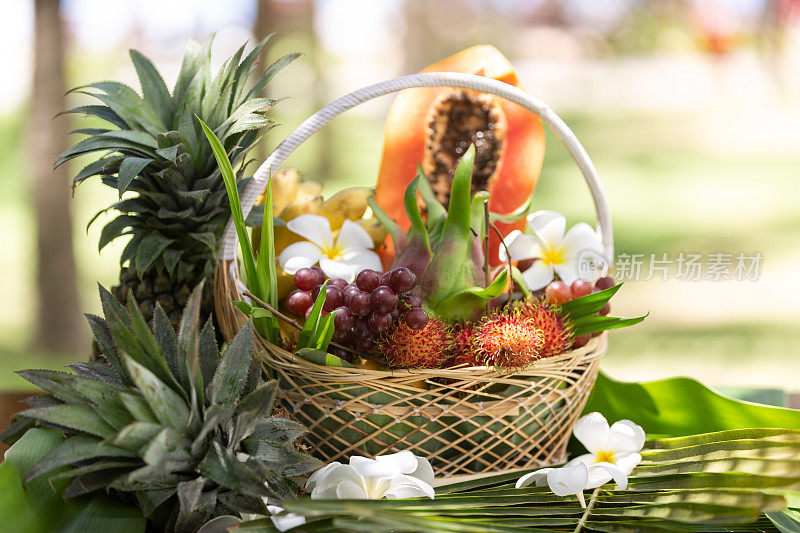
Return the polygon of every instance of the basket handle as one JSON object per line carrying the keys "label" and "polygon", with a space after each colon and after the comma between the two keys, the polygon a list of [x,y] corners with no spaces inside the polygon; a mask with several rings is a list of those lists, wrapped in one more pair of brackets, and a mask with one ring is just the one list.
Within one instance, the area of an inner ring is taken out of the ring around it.
{"label": "basket handle", "polygon": [[[537,114],[560,138],[579,167],[591,192],[597,216],[597,226],[600,232],[606,261],[610,266],[613,256],[613,239],[610,212],[605,193],[594,166],[587,153],[569,127],[544,103],[519,88],[494,79],[471,74],[443,72],[406,75],[368,86],[352,92],[333,101],[309,117],[283,140],[256,171],[253,178],[241,195],[242,213],[247,217],[259,196],[266,186],[269,175],[278,170],[288,157],[297,147],[341,113],[371,99],[410,88],[433,87],[455,87],[474,90],[495,95],[516,103]],[[237,251],[237,238],[232,220],[229,220],[223,235],[218,260],[235,260]]]}

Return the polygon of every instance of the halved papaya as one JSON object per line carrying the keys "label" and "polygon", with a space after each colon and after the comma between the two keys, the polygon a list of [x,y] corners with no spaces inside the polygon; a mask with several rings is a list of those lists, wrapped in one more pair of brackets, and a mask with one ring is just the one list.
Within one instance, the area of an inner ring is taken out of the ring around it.
{"label": "halved papaya", "polygon": [[[453,172],[462,153],[474,142],[477,150],[473,189],[491,192],[490,208],[494,213],[507,214],[521,206],[532,194],[541,170],[545,148],[543,125],[535,114],[516,104],[495,96],[468,90],[447,88],[415,88],[401,91],[393,102],[385,125],[383,154],[376,190],[376,202],[406,230],[410,224],[404,212],[403,194],[406,187],[415,177],[417,164],[421,163],[439,200],[447,206]],[[420,72],[461,72],[482,75],[516,86],[519,82],[511,64],[494,46],[476,45],[429,66]],[[500,240],[492,233],[490,241],[490,264],[498,264],[497,250]],[[503,235],[523,226],[524,220],[513,224],[497,224]],[[394,254],[389,242],[382,254],[389,263]]]}

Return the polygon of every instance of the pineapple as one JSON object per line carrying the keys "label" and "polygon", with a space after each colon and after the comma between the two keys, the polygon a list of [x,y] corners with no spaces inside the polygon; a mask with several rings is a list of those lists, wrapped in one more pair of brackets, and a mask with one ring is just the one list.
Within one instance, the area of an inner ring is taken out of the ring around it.
{"label": "pineapple", "polygon": [[66,438],[28,472],[27,481],[49,473],[51,480],[68,480],[64,495],[68,499],[95,491],[111,491],[123,498],[136,501],[158,530],[190,532],[216,516],[246,513],[267,514],[265,498],[277,503],[296,496],[299,488],[294,479],[320,466],[317,460],[295,449],[292,442],[306,431],[299,423],[270,416],[277,387],[275,380],[260,384],[260,369],[252,350],[253,327],[250,322],[231,342],[221,359],[210,320],[199,330],[202,285],[190,296],[177,335],[160,305],[156,306],[152,330],[147,326],[133,296],[128,297],[127,310],[107,291],[100,289],[105,318],[88,316],[92,330],[110,365],[93,362],[71,365],[75,373],[46,370],[24,370],[20,375],[49,394],[28,400],[34,407],[20,414],[42,425],[63,429]]}
{"label": "pineapple", "polygon": [[[131,237],[121,255],[119,284],[111,291],[124,304],[131,289],[139,302],[141,311],[147,321],[151,320],[156,303],[160,303],[173,325],[177,325],[191,288],[212,277],[219,240],[230,214],[225,188],[217,164],[196,117],[208,124],[222,141],[241,178],[247,153],[261,134],[275,125],[266,115],[278,100],[259,96],[271,80],[300,54],[288,54],[273,64],[251,84],[248,79],[266,39],[245,56],[243,45],[213,76],[210,67],[212,38],[202,43],[189,42],[177,80],[171,94],[153,64],[139,52],[131,49],[130,56],[140,81],[142,96],[126,85],[112,80],[92,83],[74,90],[95,96],[102,104],[80,106],[65,112],[94,116],[106,122],[105,127],[75,130],[88,136],[61,154],[55,163],[56,167],[77,157],[92,154],[99,157],[76,174],[73,187],[90,177],[99,176],[104,184],[117,190],[120,200],[99,213],[111,210],[120,213],[103,228],[99,241],[100,251],[113,240],[124,236]],[[209,317],[213,309],[212,285],[209,281],[203,295],[201,317]]]}

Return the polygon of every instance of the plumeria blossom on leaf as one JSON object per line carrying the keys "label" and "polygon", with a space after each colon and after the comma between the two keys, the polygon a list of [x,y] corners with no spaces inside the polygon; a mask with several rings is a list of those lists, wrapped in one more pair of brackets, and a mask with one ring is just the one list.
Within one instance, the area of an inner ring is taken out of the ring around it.
{"label": "plumeria blossom on leaf", "polygon": [[556,275],[569,286],[578,279],[594,282],[602,276],[608,268],[582,268],[582,259],[589,259],[595,262],[603,257],[603,248],[601,239],[597,232],[585,223],[578,223],[566,231],[566,218],[557,212],[542,210],[528,215],[526,233],[516,230],[509,233],[504,240],[506,247],[500,246],[499,257],[501,261],[518,261],[534,259],[532,265],[521,274],[531,291],[546,287]]}
{"label": "plumeria blossom on leaf", "polygon": [[334,462],[313,473],[306,483],[306,489],[311,491],[311,499],[395,499],[421,497],[434,499],[433,480],[433,470],[427,459],[416,456],[408,450],[394,454],[378,456],[373,459],[357,456],[351,457],[348,465]]}
{"label": "plumeria blossom on leaf", "polygon": [[[573,431],[574,436],[585,446],[589,453],[579,456],[569,462],[567,466],[583,463],[590,469],[594,465],[610,465],[621,472],[626,478],[642,460],[640,453],[646,440],[645,433],[641,427],[629,420],[618,421],[610,426],[604,416],[597,412],[593,412],[580,418],[577,422]],[[611,470],[604,468],[604,472],[597,473],[594,478],[589,479],[590,488],[596,487],[616,478]]]}
{"label": "plumeria blossom on leaf", "polygon": [[589,453],[578,456],[560,468],[546,468],[531,472],[521,477],[516,484],[517,489],[534,484],[538,486],[548,486],[553,493],[559,496],[576,495],[582,506],[585,507],[583,491],[601,486],[613,479],[619,488],[623,490],[627,488],[629,475],[642,459],[640,453],[645,441],[645,432],[641,427],[628,420],[617,421],[611,427],[601,413],[596,412],[586,415],[578,420],[573,431],[574,436],[588,449]]}
{"label": "plumeria blossom on leaf", "polygon": [[358,272],[366,268],[382,271],[382,266],[379,255],[373,250],[374,244],[368,232],[358,224],[346,219],[335,238],[328,219],[319,215],[307,214],[296,217],[286,223],[287,229],[307,240],[288,245],[278,256],[278,262],[285,272],[292,275],[300,269],[318,264],[328,278],[341,278],[351,283]]}
{"label": "plumeria blossom on leaf", "polygon": [[273,505],[267,505],[267,509],[271,515],[270,517],[273,524],[278,531],[284,532],[294,528],[305,524],[306,520],[304,516],[292,512],[286,513],[282,507]]}

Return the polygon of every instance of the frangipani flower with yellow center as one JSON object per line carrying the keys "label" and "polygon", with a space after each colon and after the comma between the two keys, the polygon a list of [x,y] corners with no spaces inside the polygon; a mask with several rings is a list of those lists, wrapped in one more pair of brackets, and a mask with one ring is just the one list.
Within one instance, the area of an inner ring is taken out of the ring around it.
{"label": "frangipani flower with yellow center", "polygon": [[605,273],[597,269],[581,268],[581,259],[596,260],[603,257],[602,241],[596,231],[587,224],[579,222],[566,232],[566,220],[563,215],[552,211],[538,211],[528,215],[526,233],[516,230],[509,233],[504,240],[506,246],[500,246],[499,257],[501,261],[520,261],[530,259],[536,260],[521,274],[531,291],[546,287],[556,274],[569,286],[578,279],[594,282]]}
{"label": "frangipani flower with yellow center", "polygon": [[336,462],[331,463],[311,475],[306,484],[306,489],[311,491],[311,499],[387,499],[423,497],[434,499],[433,480],[433,470],[427,459],[416,456],[408,450],[393,454],[378,456],[374,459],[358,456],[351,457],[347,465]]}
{"label": "frangipani flower with yellow center", "polygon": [[589,453],[576,457],[561,468],[545,468],[526,474],[517,481],[517,489],[532,484],[539,486],[548,485],[553,493],[559,496],[576,495],[585,508],[583,491],[601,486],[613,479],[623,491],[627,486],[629,476],[642,459],[640,453],[645,441],[645,432],[641,427],[629,420],[621,420],[610,426],[602,414],[596,412],[586,415],[578,420],[573,431],[574,436],[586,447]]}
{"label": "frangipani flower with yellow center", "polygon": [[382,265],[379,256],[372,250],[374,243],[368,232],[358,224],[350,220],[345,220],[335,239],[327,218],[312,214],[305,214],[297,217],[287,222],[287,228],[294,233],[308,239],[287,246],[278,256],[278,262],[285,272],[292,275],[302,268],[310,267],[318,263],[323,272],[329,279],[342,278],[349,282],[353,281],[357,273],[366,268],[381,271]]}
{"label": "frangipani flower with yellow center", "polygon": [[[572,465],[579,463],[585,464],[590,469],[592,465],[604,463],[611,464],[623,471],[627,477],[642,460],[640,453],[645,442],[645,432],[641,427],[629,420],[618,421],[609,427],[608,422],[602,414],[596,412],[584,416],[578,420],[573,431],[574,436],[585,446],[589,453],[577,457],[567,464]],[[612,479],[611,476],[597,476],[594,481],[604,478],[601,484],[605,483]]]}

